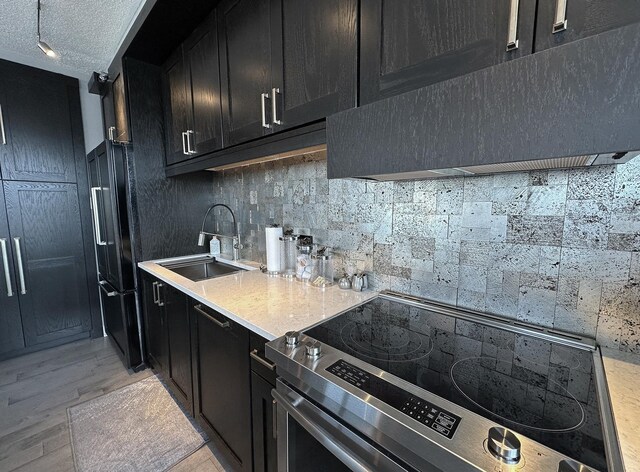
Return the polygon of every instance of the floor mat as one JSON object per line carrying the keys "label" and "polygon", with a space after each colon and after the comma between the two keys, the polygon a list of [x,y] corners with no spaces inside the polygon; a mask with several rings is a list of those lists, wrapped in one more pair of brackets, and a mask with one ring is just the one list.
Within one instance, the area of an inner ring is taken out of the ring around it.
{"label": "floor mat", "polygon": [[67,409],[75,467],[78,472],[113,472],[117,471],[150,472],[158,472],[167,470],[202,446],[206,440],[206,436],[181,409],[157,377],[153,376],[118,390]]}

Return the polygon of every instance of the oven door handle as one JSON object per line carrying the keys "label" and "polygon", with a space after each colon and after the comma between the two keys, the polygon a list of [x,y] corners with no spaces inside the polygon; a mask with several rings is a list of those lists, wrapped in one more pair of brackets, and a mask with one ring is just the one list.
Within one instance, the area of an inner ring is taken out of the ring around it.
{"label": "oven door handle", "polygon": [[[292,418],[309,433],[323,446],[354,472],[368,472],[372,470],[388,472],[408,471],[394,461],[326,413],[321,410],[303,397],[290,389],[286,396],[273,388],[272,395],[277,404]],[[286,397],[295,397],[293,401]],[[368,457],[375,460],[367,460]]]}

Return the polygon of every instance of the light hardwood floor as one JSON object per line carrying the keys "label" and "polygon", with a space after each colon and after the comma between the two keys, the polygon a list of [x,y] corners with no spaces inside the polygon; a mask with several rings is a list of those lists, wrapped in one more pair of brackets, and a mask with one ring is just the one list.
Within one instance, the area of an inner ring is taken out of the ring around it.
{"label": "light hardwood floor", "polygon": [[[0,362],[0,472],[20,471],[49,472],[65,472],[74,470],[67,419],[67,408],[118,389],[152,375],[151,369],[133,373],[126,370],[107,338],[86,340]],[[212,445],[208,444],[175,466],[171,472],[223,472],[230,469]]]}

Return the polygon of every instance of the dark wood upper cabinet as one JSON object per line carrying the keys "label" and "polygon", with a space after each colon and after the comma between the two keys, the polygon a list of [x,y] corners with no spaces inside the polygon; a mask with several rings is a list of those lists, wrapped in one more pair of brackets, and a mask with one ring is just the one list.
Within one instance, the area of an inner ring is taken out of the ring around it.
{"label": "dark wood upper cabinet", "polygon": [[61,182],[75,182],[77,178],[75,164],[74,145],[69,104],[69,95],[71,91],[66,80],[55,79],[46,81],[28,76],[19,76],[8,71],[6,78],[0,82],[0,90],[2,118],[2,130],[0,130],[0,155],[3,180],[19,180]]}
{"label": "dark wood upper cabinet", "polygon": [[636,0],[539,0],[536,25],[535,51],[539,51],[560,45],[640,21],[640,2]]}
{"label": "dark wood upper cabinet", "polygon": [[271,18],[274,11],[272,0],[226,0],[218,6],[223,121],[226,145],[232,145],[251,140],[272,132],[269,112],[271,104],[268,97],[272,87],[272,33]]}
{"label": "dark wood upper cabinet", "polygon": [[126,89],[125,78],[121,67],[116,72],[115,77],[106,85],[105,90],[101,98],[105,138],[113,142],[129,142],[131,138],[130,136],[126,96]]}
{"label": "dark wood upper cabinet", "polygon": [[181,47],[175,51],[163,68],[163,87],[165,118],[166,164],[170,165],[190,158],[187,145],[186,134],[190,124],[189,114],[190,110],[190,94],[187,87],[187,72]]}
{"label": "dark wood upper cabinet", "polygon": [[317,121],[339,111],[357,106],[357,56],[358,0],[274,0],[273,44],[273,85],[270,93],[271,107],[269,111],[270,121],[276,131]]}
{"label": "dark wood upper cabinet", "polygon": [[222,134],[222,121],[217,24],[217,19],[214,11],[205,22],[191,36],[184,45],[184,55],[189,77],[187,85],[187,95],[190,95],[192,109],[189,142],[194,156],[205,154],[222,148],[223,143]]}
{"label": "dark wood upper cabinet", "polygon": [[[361,0],[360,103],[364,104],[458,76],[532,53],[536,0],[522,0],[511,2],[504,0],[428,0]],[[518,5],[516,34],[510,38],[510,23],[515,16],[511,5]],[[512,38],[517,38],[517,48],[507,47]]]}
{"label": "dark wood upper cabinet", "polygon": [[165,64],[162,77],[164,102],[167,166],[222,148],[222,112],[221,108],[217,26],[215,10],[203,24],[198,27],[184,44],[174,52]]}

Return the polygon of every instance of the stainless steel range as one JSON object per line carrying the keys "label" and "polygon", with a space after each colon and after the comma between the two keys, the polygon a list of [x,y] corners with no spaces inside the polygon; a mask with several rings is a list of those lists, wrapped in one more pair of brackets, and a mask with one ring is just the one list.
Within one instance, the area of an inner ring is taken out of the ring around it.
{"label": "stainless steel range", "polygon": [[600,353],[592,340],[390,292],[383,292],[378,297],[301,333],[291,333],[267,344],[267,356],[276,363],[279,379],[273,395],[277,405],[278,457],[281,471],[395,470],[442,471],[588,471],[613,472],[623,470],[613,422]]}

